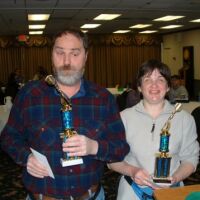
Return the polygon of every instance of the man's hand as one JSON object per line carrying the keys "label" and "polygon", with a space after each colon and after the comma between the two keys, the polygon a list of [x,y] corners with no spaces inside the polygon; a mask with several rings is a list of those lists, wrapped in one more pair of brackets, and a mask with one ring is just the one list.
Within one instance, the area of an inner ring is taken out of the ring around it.
{"label": "man's hand", "polygon": [[69,138],[67,138],[66,142],[62,144],[63,148],[63,151],[68,153],[69,156],[81,156],[92,155],[96,155],[98,150],[98,145],[97,141],[91,139],[83,135],[79,135],[77,134]]}
{"label": "man's hand", "polygon": [[30,154],[28,158],[27,165],[27,169],[28,173],[35,177],[40,178],[44,178],[45,176],[49,176],[47,168],[40,162],[37,160],[33,154]]}

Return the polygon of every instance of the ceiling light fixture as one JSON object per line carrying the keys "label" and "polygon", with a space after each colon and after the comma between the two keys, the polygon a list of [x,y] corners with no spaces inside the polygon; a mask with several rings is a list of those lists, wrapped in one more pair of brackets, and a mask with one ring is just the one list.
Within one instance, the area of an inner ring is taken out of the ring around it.
{"label": "ceiling light fixture", "polygon": [[83,25],[79,28],[86,29],[90,29],[99,27],[101,24],[85,24]]}
{"label": "ceiling light fixture", "polygon": [[42,24],[40,25],[29,25],[29,29],[43,29],[47,26],[43,24]]}
{"label": "ceiling light fixture", "polygon": [[148,30],[144,31],[138,32],[144,34],[149,34],[154,33],[159,31],[156,30]]}
{"label": "ceiling light fixture", "polygon": [[152,20],[155,21],[170,21],[182,18],[186,17],[184,16],[178,16],[168,15],[166,16]]}
{"label": "ceiling light fixture", "polygon": [[29,35],[39,35],[43,34],[43,31],[29,31]]}
{"label": "ceiling light fixture", "polygon": [[112,33],[126,33],[132,31],[130,30],[119,30],[114,32]]}
{"label": "ceiling light fixture", "polygon": [[49,19],[50,15],[51,14],[28,14],[28,20],[31,21],[44,21]]}
{"label": "ceiling light fixture", "polygon": [[93,19],[95,20],[112,20],[122,15],[120,14],[102,14],[98,15],[98,16]]}
{"label": "ceiling light fixture", "polygon": [[184,25],[170,25],[166,26],[160,27],[160,29],[172,29],[182,27]]}
{"label": "ceiling light fixture", "polygon": [[87,30],[80,30],[84,33],[87,33],[89,31]]}
{"label": "ceiling light fixture", "polygon": [[128,28],[133,28],[137,29],[144,28],[152,26],[152,24],[138,24],[131,26]]}
{"label": "ceiling light fixture", "polygon": [[195,23],[200,23],[200,19],[196,19],[194,20],[189,21]]}

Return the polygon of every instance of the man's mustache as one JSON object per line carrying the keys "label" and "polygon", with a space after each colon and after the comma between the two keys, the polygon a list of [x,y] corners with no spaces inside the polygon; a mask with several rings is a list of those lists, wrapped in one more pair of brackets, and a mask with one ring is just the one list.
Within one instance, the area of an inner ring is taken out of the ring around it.
{"label": "man's mustache", "polygon": [[72,69],[71,66],[72,65],[64,65],[59,68],[62,70],[67,70]]}

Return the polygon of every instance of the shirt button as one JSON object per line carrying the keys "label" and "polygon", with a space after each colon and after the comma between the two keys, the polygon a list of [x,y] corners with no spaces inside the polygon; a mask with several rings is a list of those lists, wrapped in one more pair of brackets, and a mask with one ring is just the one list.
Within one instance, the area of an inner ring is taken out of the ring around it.
{"label": "shirt button", "polygon": [[71,174],[73,171],[73,169],[68,170],[70,171]]}

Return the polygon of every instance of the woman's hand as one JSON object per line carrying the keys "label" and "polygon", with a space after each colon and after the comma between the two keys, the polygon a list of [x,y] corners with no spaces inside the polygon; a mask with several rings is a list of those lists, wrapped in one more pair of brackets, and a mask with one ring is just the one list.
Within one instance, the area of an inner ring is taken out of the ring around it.
{"label": "woman's hand", "polygon": [[141,185],[147,185],[149,186],[148,180],[150,180],[150,176],[148,172],[146,170],[136,167],[135,167],[133,176],[132,177],[133,181],[138,184]]}
{"label": "woman's hand", "polygon": [[132,178],[134,182],[138,184],[138,185],[151,187],[152,189],[156,189],[161,188],[153,182],[152,178],[146,170],[141,168],[135,167],[134,166],[134,170],[135,172],[133,174]]}

